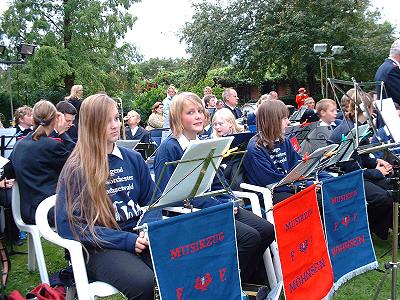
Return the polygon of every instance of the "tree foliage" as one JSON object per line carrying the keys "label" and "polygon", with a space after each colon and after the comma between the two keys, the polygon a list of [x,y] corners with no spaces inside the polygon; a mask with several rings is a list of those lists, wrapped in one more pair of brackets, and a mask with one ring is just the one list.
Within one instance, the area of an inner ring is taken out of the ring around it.
{"label": "tree foliage", "polygon": [[126,74],[130,64],[140,61],[141,57],[134,46],[127,44],[117,47],[117,42],[124,37],[128,29],[132,28],[135,18],[127,11],[131,4],[139,0],[59,0],[47,1],[25,0],[13,0],[3,15],[0,25],[1,31],[6,35],[1,37],[10,40],[11,45],[15,45],[22,41],[39,45],[39,49],[21,72],[23,73],[22,78],[30,90],[51,89],[64,89],[68,92],[73,84],[84,84],[88,93],[105,90],[112,93],[128,83],[120,81],[120,74]]}
{"label": "tree foliage", "polygon": [[338,76],[349,77],[353,76],[358,80],[371,80],[376,69],[387,54],[393,38],[394,28],[390,23],[378,24],[379,12],[371,11],[370,0],[339,0],[335,1],[325,0],[316,1],[300,0],[231,0],[226,8],[219,2],[203,1],[195,5],[195,11],[192,22],[186,24],[182,32],[182,39],[189,43],[188,52],[192,54],[190,62],[197,77],[203,76],[216,65],[232,64],[242,79],[249,78],[254,83],[260,83],[266,80],[287,80],[294,85],[306,82],[314,86],[318,72],[318,57],[313,51],[313,43],[328,43],[329,48],[333,45],[344,45],[345,53],[335,61]]}

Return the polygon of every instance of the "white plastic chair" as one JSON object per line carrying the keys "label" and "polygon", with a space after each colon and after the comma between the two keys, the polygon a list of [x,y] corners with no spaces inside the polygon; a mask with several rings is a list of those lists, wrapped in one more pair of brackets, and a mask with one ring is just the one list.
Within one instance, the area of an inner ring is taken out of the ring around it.
{"label": "white plastic chair", "polygon": [[[82,246],[80,242],[74,240],[64,239],[55,232],[52,229],[49,225],[47,219],[48,211],[55,206],[56,195],[52,195],[41,202],[36,211],[35,220],[36,218],[36,223],[40,232],[45,239],[68,250],[70,255],[76,287],[76,291],[78,298],[84,300],[89,299],[91,300],[97,297],[104,297],[119,293],[119,291],[114,287],[104,282],[98,281],[89,284],[82,250]],[[74,296],[70,288],[67,293],[67,299],[74,299]]]}
{"label": "white plastic chair", "polygon": [[27,242],[28,240],[28,271],[35,271],[36,268],[35,263],[35,256],[40,274],[41,282],[49,284],[49,279],[45,262],[42,246],[40,238],[41,236],[37,225],[28,225],[22,220],[20,206],[20,193],[18,184],[15,180],[12,190],[12,212],[14,220],[17,226],[20,230],[28,233]]}
{"label": "white plastic chair", "polygon": [[[266,219],[272,224],[274,224],[274,220],[272,210],[273,204],[272,199],[272,195],[271,191],[267,188],[253,185],[245,183],[241,183],[240,187],[243,189],[261,193],[263,197],[265,211],[266,215]],[[275,275],[275,281],[271,288],[275,287],[277,283],[283,280],[282,271],[280,262],[277,242],[273,241],[269,248],[272,253],[272,262],[273,266],[266,263],[266,268],[272,267],[274,271]],[[253,212],[258,215],[261,215],[261,210],[259,202],[254,206],[251,202]]]}

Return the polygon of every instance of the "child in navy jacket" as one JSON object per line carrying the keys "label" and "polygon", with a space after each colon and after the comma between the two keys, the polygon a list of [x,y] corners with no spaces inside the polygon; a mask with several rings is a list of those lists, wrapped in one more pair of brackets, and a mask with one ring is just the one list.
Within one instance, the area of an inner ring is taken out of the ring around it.
{"label": "child in navy jacket", "polygon": [[58,195],[56,205],[56,223],[59,234],[65,238],[79,240],[85,247],[88,256],[87,269],[89,278],[106,282],[114,286],[129,299],[153,299],[153,283],[154,275],[148,248],[148,241],[143,232],[138,233],[133,230],[143,214],[142,207],[149,205],[155,186],[148,169],[140,154],[132,150],[117,147],[115,143],[118,139],[121,125],[116,103],[111,98],[104,94],[91,95],[83,101],[80,111],[79,130],[79,137],[76,147],[62,170],[58,185]]}
{"label": "child in navy jacket", "polygon": [[[158,148],[154,163],[156,182],[160,177],[163,167],[166,162],[179,160],[182,156],[190,141],[197,139],[197,135],[203,131],[204,123],[204,111],[205,109],[201,100],[198,96],[192,93],[182,93],[175,96],[170,108],[170,124],[173,135],[165,140]],[[235,207],[236,231],[241,276],[242,282],[252,282],[257,281],[260,283],[259,271],[262,271],[263,266],[262,261],[262,255],[268,246],[274,239],[274,232],[273,225],[267,221],[244,209]],[[193,201],[194,206],[202,208],[233,200],[230,195],[221,195],[213,197],[208,197],[200,202]],[[175,168],[175,165],[168,165],[165,170],[160,181],[160,187],[163,191]],[[216,190],[223,187],[216,176],[212,185],[212,190]],[[222,172],[219,173],[224,181]]]}

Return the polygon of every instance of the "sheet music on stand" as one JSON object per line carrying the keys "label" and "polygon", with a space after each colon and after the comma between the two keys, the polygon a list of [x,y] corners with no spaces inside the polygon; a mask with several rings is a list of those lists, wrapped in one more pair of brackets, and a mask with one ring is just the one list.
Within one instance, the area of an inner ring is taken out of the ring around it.
{"label": "sheet music on stand", "polygon": [[304,177],[306,177],[312,173],[325,157],[325,155],[331,152],[339,146],[336,144],[332,144],[327,146],[320,148],[316,150],[305,159],[295,166],[283,179],[277,183],[270,185],[269,188],[271,189],[292,183]]}
{"label": "sheet music on stand", "polygon": [[396,143],[400,143],[400,118],[394,105],[392,98],[385,98],[387,99],[377,100],[375,102],[375,107],[379,110],[386,125],[393,139]]}
{"label": "sheet music on stand", "polygon": [[[340,162],[348,161],[351,157],[355,149],[355,145],[354,140],[355,138],[356,128],[353,128],[347,135],[344,140],[339,146],[335,155],[331,157],[331,158],[328,162],[324,164],[324,167],[332,166],[333,165]],[[358,127],[359,133],[359,142],[367,135],[369,128],[369,126],[370,125],[366,124]]]}
{"label": "sheet music on stand", "polygon": [[299,122],[301,118],[307,109],[307,107],[306,106],[302,106],[299,110],[295,111],[289,118],[290,121],[293,122],[297,122],[295,121]]}
{"label": "sheet music on stand", "polygon": [[204,140],[191,140],[180,161],[168,163],[170,164],[178,163],[164,190],[163,194],[151,208],[156,208],[165,207],[181,201],[207,195],[207,191],[210,187],[216,173],[216,168],[218,168],[223,158],[223,154],[228,150],[234,137],[230,136],[216,139]]}
{"label": "sheet music on stand", "polygon": [[9,161],[10,160],[2,156],[0,156],[0,169],[2,169]]}

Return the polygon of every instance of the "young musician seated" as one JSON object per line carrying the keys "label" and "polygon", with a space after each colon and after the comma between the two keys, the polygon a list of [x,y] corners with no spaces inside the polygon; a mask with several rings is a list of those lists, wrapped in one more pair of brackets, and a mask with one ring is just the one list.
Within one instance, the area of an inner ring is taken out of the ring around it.
{"label": "young musician seated", "polygon": [[31,132],[34,125],[33,119],[32,116],[32,108],[27,106],[23,106],[16,109],[14,114],[14,118],[16,125],[15,124],[16,132],[16,136],[17,140],[18,140],[26,136]]}
{"label": "young musician seated", "polygon": [[341,122],[341,121],[337,119],[337,108],[336,103],[334,100],[330,99],[322,99],[316,103],[316,110],[319,117],[319,121],[318,126],[329,126],[332,130],[338,126]]}
{"label": "young musician seated", "polygon": [[[279,100],[268,100],[261,103],[257,111],[257,123],[258,133],[249,142],[247,148],[247,153],[244,158],[243,164],[245,171],[245,175],[248,183],[259,186],[266,186],[278,182],[285,177],[289,170],[296,166],[301,159],[300,155],[296,152],[288,139],[284,137],[285,131],[289,124],[288,115],[288,110],[285,104]],[[273,203],[275,204],[293,195],[296,192],[291,188],[285,186],[276,188],[273,194]]]}
{"label": "young musician seated", "polygon": [[[198,134],[203,131],[204,125],[204,113],[205,109],[201,100],[196,94],[186,92],[176,95],[170,107],[170,123],[172,135],[162,142],[156,154],[154,165],[156,182],[158,182],[163,168],[166,162],[177,161],[181,158],[190,141],[198,139]],[[262,255],[268,246],[274,239],[274,230],[273,225],[266,220],[259,217],[251,212],[241,208],[235,208],[236,230],[241,278],[243,282],[254,282],[254,275],[258,278],[257,274],[264,268],[262,262]],[[229,194],[224,194],[199,200],[192,201],[193,206],[199,208],[205,208],[234,200]],[[170,165],[165,168],[160,181],[160,190],[164,190],[176,167],[175,165]],[[216,175],[212,185],[212,190],[218,190],[223,187]],[[222,180],[225,180],[222,173],[220,172]]]}
{"label": "young musician seated", "polygon": [[[44,199],[56,193],[56,187],[59,175],[63,166],[73,149],[75,144],[65,132],[67,128],[63,114],[59,113],[51,102],[42,99],[33,106],[33,120],[37,128],[27,136],[16,143],[10,157],[11,164],[5,169],[7,178],[15,178],[19,186],[21,201],[21,215],[24,222],[28,224],[35,224],[35,213],[38,206]],[[49,223],[54,225],[54,217],[51,212],[49,215]]]}
{"label": "young musician seated", "polygon": [[[391,189],[387,182],[386,177],[392,173],[392,165],[381,159],[376,159],[371,157],[367,154],[358,155],[356,150],[352,156],[353,162],[342,163],[343,169],[346,173],[358,169],[363,168],[364,181],[369,223],[370,228],[372,232],[382,239],[387,239],[388,235],[388,230],[391,226],[392,222],[392,207],[393,199],[390,190]],[[372,101],[369,95],[361,91],[357,91],[357,111],[355,111],[355,89],[350,89],[343,97],[349,98],[349,106],[343,121],[333,132],[329,139],[329,143],[335,143],[340,144],[343,136],[345,136],[354,128],[355,114],[357,114],[358,120],[357,126],[368,123],[368,115],[361,110],[360,106],[362,102],[372,116],[373,110]],[[367,137],[360,142],[360,146],[370,144]]]}
{"label": "young musician seated", "polygon": [[126,137],[127,140],[138,140],[142,143],[149,143],[150,139],[150,133],[142,127],[139,124],[141,120],[140,114],[133,110],[131,110],[124,119],[128,125],[125,129]]}
{"label": "young musician seated", "polygon": [[148,300],[154,297],[153,288],[154,274],[150,257],[147,239],[143,231],[139,233],[133,231],[143,213],[141,208],[149,204],[155,187],[145,163],[140,154],[127,148],[119,147],[115,144],[118,139],[121,125],[116,102],[105,94],[98,94],[87,97],[83,102],[80,109],[79,130],[79,137],[76,147],[62,170],[57,190],[56,212],[57,230],[62,237],[80,241],[86,249],[86,266],[88,277],[92,280],[104,281],[115,287],[129,299],[139,299]]}

